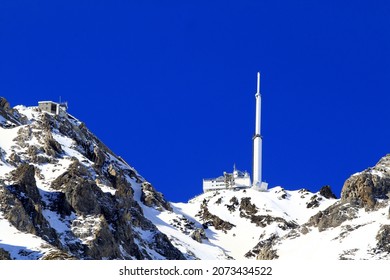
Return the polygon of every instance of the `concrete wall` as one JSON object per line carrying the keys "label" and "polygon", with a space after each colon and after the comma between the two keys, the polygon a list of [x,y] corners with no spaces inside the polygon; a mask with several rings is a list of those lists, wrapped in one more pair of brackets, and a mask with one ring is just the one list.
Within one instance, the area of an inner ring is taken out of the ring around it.
{"label": "concrete wall", "polygon": [[52,108],[52,104],[53,105],[56,107],[58,106],[54,103],[50,103],[48,102],[46,103],[39,103],[38,106],[42,111],[44,111],[54,114],[56,114],[56,109]]}
{"label": "concrete wall", "polygon": [[225,182],[224,181],[208,180],[203,180],[203,190],[204,192],[216,190],[221,189],[226,189],[227,187]]}
{"label": "concrete wall", "polygon": [[67,109],[61,106],[57,103],[53,102],[44,102],[42,103],[38,103],[38,107],[43,111],[62,116],[66,116],[67,115],[66,110]]}

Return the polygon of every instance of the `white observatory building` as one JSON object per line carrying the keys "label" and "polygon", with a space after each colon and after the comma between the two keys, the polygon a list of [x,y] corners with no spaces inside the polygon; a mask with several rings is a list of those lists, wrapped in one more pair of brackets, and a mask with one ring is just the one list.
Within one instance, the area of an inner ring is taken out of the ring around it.
{"label": "white observatory building", "polygon": [[260,81],[260,71],[257,74],[257,90],[255,95],[256,101],[256,109],[255,130],[255,134],[253,138],[253,183],[251,183],[250,176],[248,172],[242,172],[237,170],[234,165],[233,173],[224,172],[223,176],[215,178],[207,179],[203,179],[203,191],[205,192],[226,189],[235,189],[252,188],[259,191],[266,191],[268,187],[268,183],[262,182],[262,147],[261,124],[261,104]]}
{"label": "white observatory building", "polygon": [[205,192],[218,190],[225,189],[234,189],[251,188],[251,181],[250,176],[248,172],[243,172],[236,169],[234,164],[233,173],[224,172],[222,176],[215,178],[203,179],[203,191]]}

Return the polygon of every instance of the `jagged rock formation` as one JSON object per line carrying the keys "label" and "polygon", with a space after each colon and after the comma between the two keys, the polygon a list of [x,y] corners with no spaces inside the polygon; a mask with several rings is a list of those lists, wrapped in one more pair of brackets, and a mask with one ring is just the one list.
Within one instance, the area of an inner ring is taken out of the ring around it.
{"label": "jagged rock formation", "polygon": [[387,155],[380,160],[375,166],[355,175],[351,176],[345,183],[342,190],[341,197],[342,201],[352,203],[368,209],[374,209],[379,199],[380,200],[387,200],[390,189],[390,155]]}
{"label": "jagged rock formation", "polygon": [[251,198],[249,197],[245,197],[241,199],[239,211],[240,211],[240,216],[243,217],[249,217],[255,215],[258,211],[256,205],[251,203]]}
{"label": "jagged rock formation", "polygon": [[11,260],[11,256],[10,256],[9,252],[5,251],[4,249],[0,248],[0,260]]}
{"label": "jagged rock formation", "polygon": [[[7,226],[6,221],[17,230],[24,234],[29,234],[39,237],[50,250],[44,250],[40,253],[23,253],[26,258],[55,259],[184,259],[183,254],[173,246],[167,236],[159,231],[155,225],[143,215],[141,201],[162,211],[171,211],[170,204],[147,182],[131,167],[109,149],[81,123],[72,117],[61,117],[42,112],[37,108],[19,107],[11,110],[9,103],[4,98],[0,98],[1,134],[15,135],[6,142],[2,141],[1,154],[1,166],[7,171],[0,174],[0,222]],[[0,257],[6,259],[24,257],[16,251],[9,252],[1,247]],[[135,191],[142,192],[142,197],[135,198]],[[148,238],[144,238],[147,231]]]}
{"label": "jagged rock formation", "polygon": [[6,128],[13,127],[20,125],[25,124],[27,120],[24,116],[20,115],[18,111],[12,109],[9,103],[4,97],[0,97],[0,127]]}
{"label": "jagged rock formation", "polygon": [[217,230],[221,230],[226,233],[227,231],[232,229],[235,225],[230,223],[230,222],[225,221],[216,215],[210,213],[210,212],[207,205],[207,200],[204,200],[201,206],[201,208],[198,214],[197,215],[203,223],[204,228],[206,228],[210,226],[212,226]]}
{"label": "jagged rock formation", "polygon": [[59,251],[51,251],[42,257],[42,260],[77,260],[76,258],[66,253]]}
{"label": "jagged rock formation", "polygon": [[[379,161],[377,165],[362,172],[355,174],[345,181],[341,195],[341,200],[328,208],[324,211],[321,211],[310,219],[309,224],[318,227],[320,231],[325,230],[330,227],[337,227],[347,220],[351,220],[357,217],[359,209],[363,208],[369,211],[374,210],[375,206],[382,207],[379,202],[379,200],[383,200],[387,201],[389,199],[388,194],[390,190],[390,155],[387,155]],[[330,193],[327,189],[325,194]]]}
{"label": "jagged rock formation", "polygon": [[358,207],[353,207],[344,203],[335,203],[335,204],[322,211],[320,211],[315,215],[310,218],[307,225],[317,227],[319,231],[325,230],[331,227],[337,227],[347,220],[351,220],[357,217]]}
{"label": "jagged rock formation", "polygon": [[[231,198],[229,202],[231,203],[225,205],[230,212],[232,212],[236,211],[237,206],[238,208],[239,202],[238,200],[235,196]],[[222,198],[219,198],[216,203],[216,204],[220,204],[222,202]]]}
{"label": "jagged rock formation", "polygon": [[321,188],[319,194],[328,199],[337,199],[337,196],[332,192],[334,191],[332,191],[330,186],[327,185]]}
{"label": "jagged rock formation", "polygon": [[[257,247],[257,259],[272,259],[276,256],[282,258],[285,247],[299,247],[301,251],[305,253],[305,244],[315,236],[321,234],[321,242],[314,246],[319,246],[325,251],[333,248],[333,258],[344,259],[390,259],[390,253],[390,229],[388,224],[390,180],[390,156],[386,155],[375,166],[364,171],[353,175],[346,181],[343,187],[340,200],[336,200],[335,203],[313,215],[306,223],[284,235],[270,239],[262,239]],[[334,197],[329,189],[321,189],[320,194],[324,197]],[[322,258],[320,254],[311,258]],[[314,205],[313,201],[307,205]],[[307,247],[308,251],[313,249]]]}
{"label": "jagged rock formation", "polygon": [[390,182],[390,155],[385,156],[373,167],[353,175],[345,183],[339,200],[329,186],[325,186],[316,194],[305,189],[290,191],[277,186],[265,192],[258,192],[251,189],[239,190],[226,190],[204,193],[186,203],[169,203],[154,187],[89,131],[85,124],[71,116],[58,116],[43,112],[35,107],[27,108],[23,106],[12,108],[5,98],[0,98],[0,259],[33,259],[52,260],[85,259],[238,259],[244,258],[265,260],[274,259],[390,259],[390,204],[389,200]]}
{"label": "jagged rock formation", "polygon": [[203,241],[203,240],[207,240],[208,239],[206,235],[205,230],[202,228],[198,229],[197,229],[191,233],[190,237],[200,243],[204,242]]}
{"label": "jagged rock formation", "polygon": [[150,183],[146,182],[145,181],[142,185],[142,189],[141,200],[145,205],[151,207],[155,207],[161,211],[165,210],[169,211],[173,211],[171,206],[164,198],[162,194],[156,191]]}
{"label": "jagged rock formation", "polygon": [[383,251],[389,253],[390,253],[390,225],[382,225],[376,237],[377,242],[378,240],[377,246],[377,250]]}
{"label": "jagged rock formation", "polygon": [[42,210],[42,201],[35,180],[35,170],[34,166],[26,164],[22,164],[15,170],[11,172],[12,179],[15,183],[4,188],[0,195],[0,208],[4,214],[5,218],[9,220],[11,224],[21,231],[30,233],[39,236],[54,246],[58,246],[61,248],[56,232],[50,226],[48,222],[43,215]]}
{"label": "jagged rock formation", "polygon": [[273,234],[267,239],[258,243],[252,250],[245,255],[245,256],[249,258],[256,257],[257,260],[272,260],[277,259],[280,257],[277,255],[277,251],[272,249],[272,246],[273,242],[277,240],[278,236],[277,234]]}

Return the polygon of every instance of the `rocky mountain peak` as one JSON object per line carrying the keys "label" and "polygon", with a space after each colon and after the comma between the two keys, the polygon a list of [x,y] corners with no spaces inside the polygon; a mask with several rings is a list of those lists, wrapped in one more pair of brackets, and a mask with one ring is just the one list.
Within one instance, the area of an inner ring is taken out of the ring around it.
{"label": "rocky mountain peak", "polygon": [[390,230],[388,225],[390,217],[389,193],[390,189],[390,155],[385,156],[373,167],[351,176],[344,184],[340,200],[336,197],[329,186],[322,187],[319,192],[313,193],[306,189],[288,190],[281,187],[273,187],[264,192],[258,192],[252,189],[222,190],[204,193],[185,203],[169,203],[160,192],[123,159],[115,154],[88,129],[86,125],[71,115],[58,115],[45,112],[37,107],[18,106],[13,109],[5,98],[0,98],[0,259],[217,259],[390,259]]}
{"label": "rocky mountain peak", "polygon": [[9,111],[11,109],[10,106],[9,102],[3,97],[0,97],[0,110],[8,112],[6,111]]}
{"label": "rocky mountain peak", "polygon": [[[40,242],[34,241],[35,247],[18,250],[16,246],[7,246],[0,251],[2,258],[55,259],[66,259],[70,258],[81,259],[184,259],[183,255],[157,227],[145,216],[142,208],[144,203],[160,207],[160,211],[172,210],[169,204],[160,193],[121,158],[116,155],[79,121],[72,116],[59,116],[42,111],[37,107],[29,107],[19,106],[12,108],[5,98],[0,98],[0,131],[1,135],[0,150],[0,227],[9,228],[29,241],[34,235]],[[8,241],[14,242],[11,235]],[[7,238],[0,235],[2,240]]]}
{"label": "rocky mountain peak", "polygon": [[6,98],[2,97],[0,97],[0,127],[6,128],[18,126],[26,123],[27,119],[23,116],[16,110],[12,108]]}
{"label": "rocky mountain peak", "polygon": [[344,184],[341,195],[341,200],[344,202],[349,202],[372,210],[380,200],[389,200],[390,184],[390,155],[385,155],[374,167],[366,169],[362,172],[352,175]]}
{"label": "rocky mountain peak", "polygon": [[324,197],[330,199],[337,199],[337,197],[333,192],[330,186],[326,185],[327,186],[323,186],[320,190],[319,193]]}

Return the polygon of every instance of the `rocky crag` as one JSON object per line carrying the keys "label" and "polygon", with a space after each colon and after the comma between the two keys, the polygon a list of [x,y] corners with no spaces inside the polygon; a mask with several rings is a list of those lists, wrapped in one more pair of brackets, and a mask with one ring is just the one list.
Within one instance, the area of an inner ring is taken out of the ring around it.
{"label": "rocky crag", "polygon": [[171,203],[132,167],[116,155],[89,130],[86,125],[70,115],[58,116],[44,112],[36,107],[19,106],[12,108],[5,98],[0,97],[0,260],[25,259],[39,259],[43,260],[60,259],[222,259],[311,259],[325,260],[348,259],[390,259],[390,205],[389,201],[390,181],[390,155],[385,156],[373,167],[353,175],[345,182],[340,199],[336,198],[329,186],[324,186],[317,194],[304,189],[290,191],[277,186],[265,192],[258,192],[251,189],[237,190],[223,190],[201,194],[186,203]]}
{"label": "rocky crag", "polygon": [[[306,258],[356,259],[390,259],[390,234],[389,230],[390,208],[389,196],[390,188],[390,155],[386,155],[373,167],[353,175],[346,180],[342,189],[341,198],[327,208],[310,217],[307,222],[283,236],[279,235],[271,239],[261,240],[258,245],[258,259],[284,259],[288,249],[295,248],[300,250],[300,256],[306,254]],[[315,237],[322,240],[310,248],[304,245]]]}
{"label": "rocky crag", "polygon": [[143,178],[131,167],[108,148],[88,130],[84,124],[71,117],[62,117],[42,112],[37,108],[20,107],[11,109],[9,104],[4,98],[0,98],[1,131],[0,170],[0,218],[3,224],[7,222],[18,231],[40,239],[41,245],[34,249],[26,248],[0,244],[0,259],[20,258],[41,259],[185,259],[182,253],[173,246],[165,234],[161,233],[144,215],[139,201],[134,198],[134,189],[138,189],[142,194],[142,201],[149,206],[161,210],[170,210],[170,204]]}

